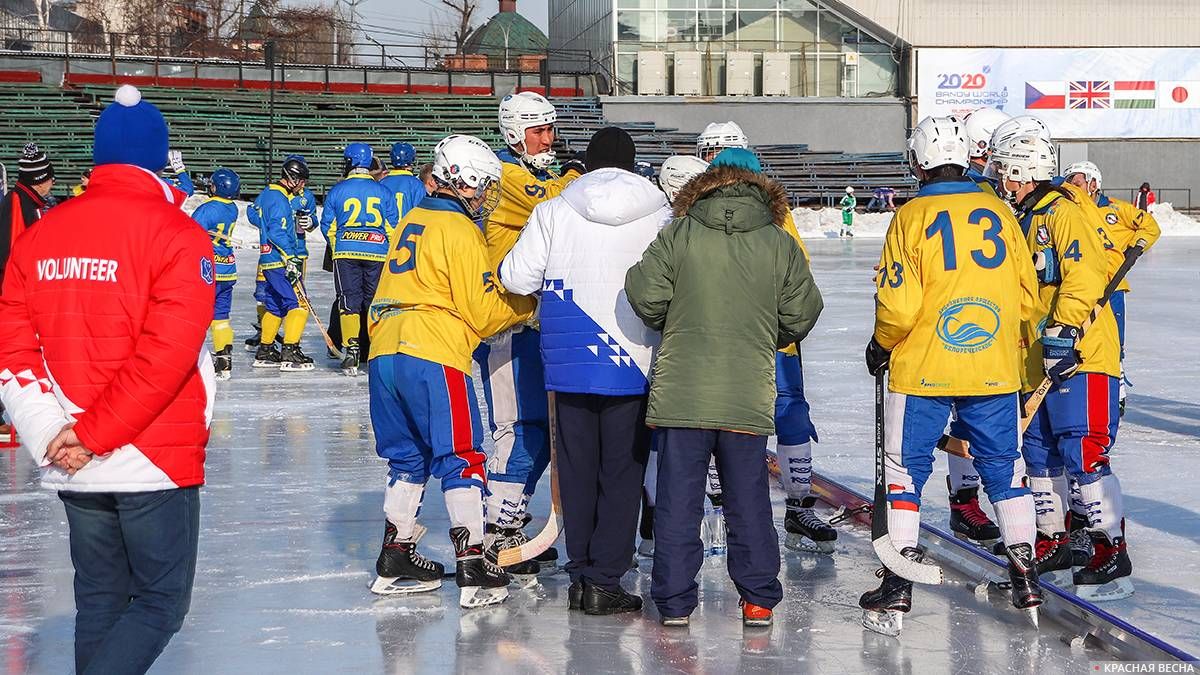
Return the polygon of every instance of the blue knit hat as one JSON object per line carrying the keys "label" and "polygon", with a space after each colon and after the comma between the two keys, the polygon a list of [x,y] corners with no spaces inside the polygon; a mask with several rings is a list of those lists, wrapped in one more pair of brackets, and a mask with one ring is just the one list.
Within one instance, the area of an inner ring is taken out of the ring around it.
{"label": "blue knit hat", "polygon": [[149,102],[142,100],[141,92],[133,85],[123,85],[115,92],[114,103],[105,108],[97,120],[94,137],[93,160],[95,165],[116,164],[132,164],[156,173],[166,166],[169,147],[167,123],[159,110]]}
{"label": "blue knit hat", "polygon": [[711,164],[712,167],[729,167],[738,168],[750,171],[754,173],[762,173],[762,167],[759,160],[754,153],[748,150],[740,148],[727,148],[719,153],[713,160]]}

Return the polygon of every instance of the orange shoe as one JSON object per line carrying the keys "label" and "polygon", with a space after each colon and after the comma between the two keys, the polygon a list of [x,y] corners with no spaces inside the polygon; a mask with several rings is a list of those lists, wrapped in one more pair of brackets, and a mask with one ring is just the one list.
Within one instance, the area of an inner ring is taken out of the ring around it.
{"label": "orange shoe", "polygon": [[743,626],[763,627],[771,625],[773,616],[772,610],[758,606],[748,602],[743,599],[739,603],[742,610]]}

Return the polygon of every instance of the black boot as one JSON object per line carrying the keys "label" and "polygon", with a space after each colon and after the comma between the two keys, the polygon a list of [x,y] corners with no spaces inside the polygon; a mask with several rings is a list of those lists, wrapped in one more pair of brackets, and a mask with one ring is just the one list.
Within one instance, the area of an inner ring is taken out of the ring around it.
{"label": "black boot", "polygon": [[[884,635],[898,636],[902,628],[902,616],[911,610],[912,600],[912,582],[897,575],[886,567],[881,567],[875,574],[882,580],[878,588],[863,594],[860,598],[859,605],[864,610],[862,619],[864,627]],[[920,561],[923,555],[916,547],[907,547],[900,553],[911,560]]]}
{"label": "black boot", "polygon": [[606,615],[639,611],[642,607],[642,599],[638,596],[629,593],[619,586],[614,590],[608,590],[592,584],[584,580],[582,584],[582,608],[587,615]]}
{"label": "black boot", "polygon": [[1035,561],[1034,550],[1029,544],[1021,543],[1007,547],[1006,554],[1008,561],[1008,571],[1011,584],[1011,597],[1014,607],[1021,609],[1029,609],[1041,605],[1043,601],[1043,593],[1038,581],[1038,575]]}
{"label": "black boot", "polygon": [[568,589],[568,609],[572,611],[577,611],[582,609],[583,588],[582,582],[572,582]]}

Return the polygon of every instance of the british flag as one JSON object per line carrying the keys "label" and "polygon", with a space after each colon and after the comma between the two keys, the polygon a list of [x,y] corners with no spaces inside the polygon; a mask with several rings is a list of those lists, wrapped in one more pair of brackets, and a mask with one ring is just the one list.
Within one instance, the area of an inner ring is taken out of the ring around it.
{"label": "british flag", "polygon": [[1068,108],[1073,109],[1108,109],[1112,107],[1112,81],[1069,81]]}

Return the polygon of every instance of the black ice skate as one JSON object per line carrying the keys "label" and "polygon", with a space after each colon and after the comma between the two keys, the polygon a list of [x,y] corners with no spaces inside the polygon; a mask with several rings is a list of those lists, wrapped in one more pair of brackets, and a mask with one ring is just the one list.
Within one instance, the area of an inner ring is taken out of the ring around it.
{"label": "black ice skate", "polygon": [[1078,597],[1093,602],[1099,602],[1123,599],[1133,595],[1134,589],[1130,577],[1132,570],[1124,536],[1110,540],[1104,532],[1092,531],[1091,536],[1094,552],[1092,558],[1084,568],[1074,573],[1074,581]]}
{"label": "black ice skate", "polygon": [[280,353],[273,344],[260,344],[257,348],[252,366],[255,368],[280,368],[281,361],[281,357]]}
{"label": "black ice skate", "polygon": [[1039,579],[1059,586],[1070,584],[1071,556],[1070,542],[1066,533],[1060,532],[1051,537],[1039,531],[1036,536],[1035,547],[1035,565]]}
{"label": "black ice skate", "polygon": [[343,353],[344,355],[340,364],[343,374],[350,376],[355,376],[359,375],[359,371],[360,359],[358,339],[353,338],[348,340]]}
{"label": "black ice skate", "polygon": [[[486,557],[493,566],[497,563],[497,556],[501,550],[518,547],[526,543],[528,539],[519,527],[503,528],[493,524],[486,524],[485,529]],[[535,584],[540,570],[540,564],[535,560],[527,560],[504,568],[505,572],[512,576],[520,588],[527,588]]]}
{"label": "black ice skate", "polygon": [[[860,598],[859,605],[863,610],[862,623],[865,628],[884,635],[895,637],[899,636],[902,629],[902,616],[911,610],[913,583],[895,574],[885,567],[881,567],[875,574],[883,580],[878,588],[863,594]],[[900,553],[911,560],[919,561],[923,558],[921,552],[915,547],[907,547]]]}
{"label": "black ice skate", "polygon": [[979,504],[977,487],[961,489],[950,495],[950,506],[951,510],[950,525],[955,537],[961,540],[972,541],[983,547],[987,548],[1000,539],[1001,534],[998,526],[990,520]]}
{"label": "black ice skate", "polygon": [[810,496],[801,500],[788,498],[786,502],[787,509],[784,523],[786,534],[785,547],[791,550],[829,554],[834,552],[834,543],[837,538],[837,531],[814,512],[815,498]]}
{"label": "black ice skate", "polygon": [[440,563],[429,560],[416,551],[417,543],[426,530],[423,526],[416,525],[412,537],[404,541],[397,541],[397,528],[390,522],[386,522],[383,545],[376,563],[377,576],[371,587],[371,592],[382,595],[409,594],[427,592],[441,587],[444,574],[444,566]]}
{"label": "black ice skate", "polygon": [[1084,516],[1071,512],[1069,516],[1070,545],[1072,553],[1072,567],[1077,569],[1085,567],[1091,560],[1094,552],[1091,538],[1087,528],[1088,524]]}
{"label": "black ice skate", "polygon": [[251,325],[251,337],[245,340],[245,349],[249,352],[255,352],[261,344],[261,324],[256,323]]}
{"label": "black ice skate", "polygon": [[1037,607],[1043,603],[1043,593],[1038,581],[1038,575],[1033,547],[1028,544],[1020,543],[1007,547],[1005,552],[1008,560],[1008,571],[1011,587],[1011,599],[1014,607],[1026,611],[1027,615],[1034,626],[1038,627],[1038,618]]}
{"label": "black ice skate", "polygon": [[470,534],[468,529],[463,527],[451,528],[449,533],[455,549],[456,559],[456,582],[460,589],[460,606],[464,608],[474,608],[500,603],[508,598],[509,575],[485,557],[482,542],[473,544],[469,543]]}
{"label": "black ice skate", "polygon": [[232,370],[232,347],[228,345],[214,355],[214,368],[216,380],[226,380],[230,379]]}
{"label": "black ice skate", "polygon": [[313,359],[304,354],[301,350],[299,344],[284,344],[280,354],[280,371],[295,372],[310,371],[314,369]]}

